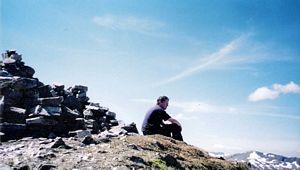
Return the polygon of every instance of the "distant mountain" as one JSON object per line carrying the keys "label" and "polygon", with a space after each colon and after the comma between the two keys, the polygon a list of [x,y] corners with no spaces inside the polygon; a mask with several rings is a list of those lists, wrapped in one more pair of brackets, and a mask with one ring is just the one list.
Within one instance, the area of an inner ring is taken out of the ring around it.
{"label": "distant mountain", "polygon": [[223,157],[228,160],[232,160],[240,162],[246,162],[250,164],[252,169],[257,170],[300,170],[300,158],[292,157],[287,157],[279,155],[268,153],[264,153],[256,151],[249,151],[251,152],[240,153],[228,156]]}

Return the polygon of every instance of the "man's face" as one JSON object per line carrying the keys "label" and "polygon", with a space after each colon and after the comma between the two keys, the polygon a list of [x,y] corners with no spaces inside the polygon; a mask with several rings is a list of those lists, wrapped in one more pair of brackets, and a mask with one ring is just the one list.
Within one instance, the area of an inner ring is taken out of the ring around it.
{"label": "man's face", "polygon": [[169,102],[169,100],[165,100],[165,101],[159,103],[159,105],[162,109],[166,110],[168,106]]}

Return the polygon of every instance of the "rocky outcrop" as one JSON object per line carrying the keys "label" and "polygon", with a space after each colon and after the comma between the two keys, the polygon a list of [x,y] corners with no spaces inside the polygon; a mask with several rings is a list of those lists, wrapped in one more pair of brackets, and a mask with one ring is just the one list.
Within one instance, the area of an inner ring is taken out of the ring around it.
{"label": "rocky outcrop", "polygon": [[118,121],[116,119],[116,114],[107,108],[102,106],[98,103],[89,102],[89,98],[87,95],[88,87],[81,85],[77,85],[67,88],[61,84],[48,85],[40,82],[38,78],[33,78],[35,71],[32,67],[26,65],[22,60],[22,55],[18,54],[15,50],[8,50],[2,54],[3,59],[0,63],[0,130],[1,141],[5,141],[13,139],[19,139],[23,137],[51,137],[62,136],[66,137],[72,135],[77,130],[87,130],[94,134],[102,132],[118,125]]}

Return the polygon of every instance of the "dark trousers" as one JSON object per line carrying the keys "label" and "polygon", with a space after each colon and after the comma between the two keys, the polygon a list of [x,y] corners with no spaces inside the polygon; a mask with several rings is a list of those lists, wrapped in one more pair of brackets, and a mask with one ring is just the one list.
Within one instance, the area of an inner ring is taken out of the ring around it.
{"label": "dark trousers", "polygon": [[176,124],[166,124],[162,127],[158,128],[152,128],[145,131],[143,131],[144,136],[145,135],[160,134],[168,137],[172,137],[174,139],[178,140],[183,141],[183,138],[181,132],[182,131],[181,127]]}

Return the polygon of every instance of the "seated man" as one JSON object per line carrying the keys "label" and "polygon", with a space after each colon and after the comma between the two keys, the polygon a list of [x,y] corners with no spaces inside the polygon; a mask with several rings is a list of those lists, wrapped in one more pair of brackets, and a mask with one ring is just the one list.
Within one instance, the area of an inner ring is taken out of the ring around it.
{"label": "seated man", "polygon": [[[165,110],[167,109],[169,101],[169,98],[166,96],[162,96],[157,99],[157,104],[148,111],[145,116],[142,127],[142,131],[144,135],[159,134],[170,137],[174,138],[174,139],[183,141],[183,136],[182,138],[181,131],[182,129],[180,123],[175,119],[168,115]],[[172,124],[166,124],[162,121],[168,121]]]}

